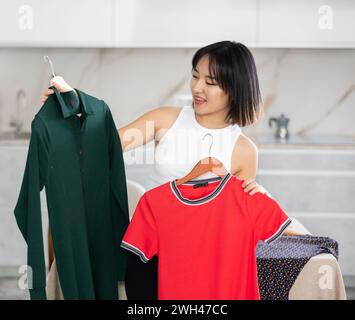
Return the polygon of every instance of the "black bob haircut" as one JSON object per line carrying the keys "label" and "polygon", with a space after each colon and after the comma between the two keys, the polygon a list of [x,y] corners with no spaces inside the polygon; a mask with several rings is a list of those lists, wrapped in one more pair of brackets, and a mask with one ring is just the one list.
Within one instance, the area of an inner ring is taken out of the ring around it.
{"label": "black bob haircut", "polygon": [[232,41],[223,41],[214,43],[201,48],[194,54],[192,61],[192,69],[195,70],[200,59],[207,55],[209,59],[209,68],[210,76],[216,79],[217,83],[221,88],[229,97],[229,110],[226,121],[233,124],[237,124],[242,127],[255,123],[262,114],[261,96],[255,62],[252,54],[248,48],[243,44]]}

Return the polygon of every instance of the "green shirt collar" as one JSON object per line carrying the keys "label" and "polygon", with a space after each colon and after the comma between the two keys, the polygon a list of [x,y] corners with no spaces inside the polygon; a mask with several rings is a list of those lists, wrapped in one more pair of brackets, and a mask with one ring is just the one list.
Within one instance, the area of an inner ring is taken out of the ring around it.
{"label": "green shirt collar", "polygon": [[[63,118],[67,118],[76,114],[74,112],[73,114],[73,109],[66,104],[63,98],[57,89],[54,86],[48,87],[53,90],[55,93],[59,102],[62,112]],[[77,92],[79,97],[80,103],[82,107],[81,109],[84,116],[94,114],[93,110],[90,104],[88,103],[86,95],[76,88],[74,88],[76,92]]]}
{"label": "green shirt collar", "polygon": [[85,115],[90,115],[94,114],[94,110],[91,105],[87,100],[87,95],[86,95],[81,91],[76,88],[74,88],[77,93],[78,93],[80,101],[81,101],[82,106],[82,110]]}

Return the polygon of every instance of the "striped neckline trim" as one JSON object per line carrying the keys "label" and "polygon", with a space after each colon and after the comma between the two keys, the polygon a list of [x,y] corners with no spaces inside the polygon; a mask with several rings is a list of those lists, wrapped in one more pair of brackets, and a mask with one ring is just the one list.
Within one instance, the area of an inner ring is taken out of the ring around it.
{"label": "striped neckline trim", "polygon": [[183,197],[179,189],[176,184],[176,180],[174,180],[170,182],[170,186],[174,195],[176,196],[178,200],[185,204],[192,205],[200,205],[208,202],[218,196],[223,189],[226,184],[230,179],[232,174],[228,173],[222,178],[218,177],[198,180],[191,180],[187,182],[182,184],[183,185],[189,185],[199,183],[208,182],[212,182],[216,181],[221,180],[217,187],[209,194],[203,197],[197,199],[193,199],[193,200]]}

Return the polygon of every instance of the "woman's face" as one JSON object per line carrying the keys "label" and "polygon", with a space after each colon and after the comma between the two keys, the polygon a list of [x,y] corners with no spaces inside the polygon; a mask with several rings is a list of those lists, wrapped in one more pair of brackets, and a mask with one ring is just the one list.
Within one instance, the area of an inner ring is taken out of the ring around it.
{"label": "woman's face", "polygon": [[200,115],[203,115],[217,112],[222,110],[228,108],[228,96],[217,83],[215,79],[209,74],[209,59],[207,55],[201,58],[196,66],[196,69],[192,71],[192,77],[190,83],[190,87],[193,98],[193,106],[196,113]]}

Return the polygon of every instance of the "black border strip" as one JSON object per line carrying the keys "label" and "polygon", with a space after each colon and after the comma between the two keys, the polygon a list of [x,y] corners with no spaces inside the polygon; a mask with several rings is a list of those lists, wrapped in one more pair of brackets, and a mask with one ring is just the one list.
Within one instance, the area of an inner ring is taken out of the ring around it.
{"label": "black border strip", "polygon": [[141,260],[145,263],[146,263],[150,260],[147,258],[146,258],[145,254],[137,248],[130,244],[124,241],[122,241],[120,246],[125,249],[134,253],[139,256]]}
{"label": "black border strip", "polygon": [[[180,192],[177,186],[176,185],[176,180],[171,181],[170,185],[171,185],[173,192],[178,198],[178,199],[184,203],[193,205],[196,204],[201,204],[206,202],[210,200],[216,196],[226,183],[232,175],[229,173],[227,173],[222,180],[219,176],[218,179],[221,179],[221,181],[218,186],[218,187],[214,188],[216,189],[208,195],[199,199],[193,200],[188,199],[183,197]],[[216,178],[209,178],[215,180]],[[210,179],[205,179],[208,180]]]}
{"label": "black border strip", "polygon": [[289,217],[283,224],[279,230],[273,235],[266,240],[265,239],[265,243],[269,244],[270,243],[277,239],[278,237],[282,235],[282,234],[285,230],[292,222],[292,221]]}
{"label": "black border strip", "polygon": [[213,178],[199,179],[190,180],[182,184],[183,185],[188,184],[186,185],[192,184],[208,182],[212,182],[220,180],[222,180],[222,178],[220,177],[211,177]]}

